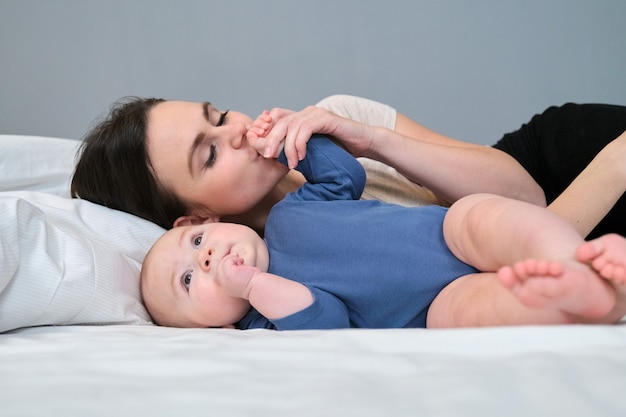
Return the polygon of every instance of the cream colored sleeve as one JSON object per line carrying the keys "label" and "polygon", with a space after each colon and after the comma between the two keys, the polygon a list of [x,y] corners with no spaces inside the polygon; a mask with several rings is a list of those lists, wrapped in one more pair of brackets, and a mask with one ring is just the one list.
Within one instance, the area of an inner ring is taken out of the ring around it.
{"label": "cream colored sleeve", "polygon": [[317,107],[323,108],[344,117],[364,123],[369,125],[385,127],[392,130],[395,128],[396,116],[396,110],[388,105],[364,98],[347,95],[334,95],[325,98],[316,104]]}
{"label": "cream colored sleeve", "polygon": [[[408,206],[421,206],[439,203],[434,194],[429,190],[409,180],[390,166],[368,158],[357,158],[363,166],[367,176],[366,185],[361,199],[371,200],[375,199],[380,201]],[[344,117],[374,126],[381,126],[394,131],[396,120],[396,110],[391,106],[368,99],[346,95],[334,95],[323,99],[315,105]]]}

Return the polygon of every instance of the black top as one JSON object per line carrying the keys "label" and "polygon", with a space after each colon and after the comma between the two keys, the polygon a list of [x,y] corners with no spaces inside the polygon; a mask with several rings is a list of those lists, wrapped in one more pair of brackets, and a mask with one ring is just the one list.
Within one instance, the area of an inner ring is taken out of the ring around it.
{"label": "black top", "polygon": [[[560,107],[554,106],[535,116],[526,124],[516,131],[506,134],[493,146],[513,156],[532,176],[543,189],[548,205],[560,194],[589,163],[604,146],[626,130],[626,106],[599,104],[578,104],[568,103]],[[626,197],[623,195],[614,207],[588,237],[590,239],[611,232],[626,236]]]}

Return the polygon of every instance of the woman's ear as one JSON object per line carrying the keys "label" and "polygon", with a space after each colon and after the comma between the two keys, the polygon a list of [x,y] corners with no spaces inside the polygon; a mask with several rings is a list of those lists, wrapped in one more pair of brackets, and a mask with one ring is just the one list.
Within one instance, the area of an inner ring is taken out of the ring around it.
{"label": "woman's ear", "polygon": [[174,221],[173,226],[174,227],[184,226],[195,225],[206,223],[215,223],[220,221],[219,217],[215,216],[206,216],[190,215],[186,215],[178,218]]}

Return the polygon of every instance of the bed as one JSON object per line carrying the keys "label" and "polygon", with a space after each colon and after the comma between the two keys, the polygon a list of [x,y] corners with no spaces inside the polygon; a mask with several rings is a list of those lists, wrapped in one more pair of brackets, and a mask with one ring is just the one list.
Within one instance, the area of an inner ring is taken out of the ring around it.
{"label": "bed", "polygon": [[0,277],[0,415],[5,416],[172,416],[292,416],[414,416],[418,415],[459,416],[505,415],[510,416],[625,416],[626,408],[626,326],[535,326],[440,330],[411,329],[375,330],[366,329],[278,332],[265,330],[179,329],[154,326],[141,303],[138,287],[138,272],[144,254],[163,229],[130,215],[69,198],[68,185],[78,141],[66,139],[0,134],[0,251],[2,258]]}

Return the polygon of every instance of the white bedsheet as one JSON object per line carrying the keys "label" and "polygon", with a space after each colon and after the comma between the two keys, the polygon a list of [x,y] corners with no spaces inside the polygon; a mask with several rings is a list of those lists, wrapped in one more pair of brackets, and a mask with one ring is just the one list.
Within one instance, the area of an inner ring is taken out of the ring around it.
{"label": "white bedsheet", "polygon": [[612,326],[566,326],[439,330],[356,330],[276,332],[264,330],[178,329],[149,326],[76,326],[31,328],[0,335],[0,415],[5,416],[429,416],[626,416],[626,325]]}

